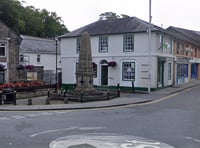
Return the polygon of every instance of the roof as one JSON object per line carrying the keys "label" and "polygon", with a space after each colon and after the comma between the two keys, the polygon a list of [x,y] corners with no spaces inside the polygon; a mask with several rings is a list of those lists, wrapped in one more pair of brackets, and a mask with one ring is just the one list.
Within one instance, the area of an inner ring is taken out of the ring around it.
{"label": "roof", "polygon": [[200,32],[198,31],[190,30],[176,27],[170,26],[171,27],[167,28],[167,31],[171,32],[173,35],[173,36],[177,38],[185,41],[196,45],[199,46],[200,46]]}
{"label": "roof", "polygon": [[56,41],[52,39],[48,39],[36,37],[24,35],[20,35],[20,36],[22,40],[20,46],[20,52],[23,53],[34,53],[55,54],[56,52]]}
{"label": "roof", "polygon": [[[81,34],[82,34],[87,31],[91,36],[99,35],[112,34],[132,33],[141,32],[145,32],[147,31],[149,27],[149,23],[142,20],[136,17],[128,17],[130,18],[125,18],[109,20],[99,20],[88,25],[82,27],[78,29],[60,36],[59,38],[65,38],[81,36]],[[154,31],[165,30],[155,25],[152,25],[152,31]]]}

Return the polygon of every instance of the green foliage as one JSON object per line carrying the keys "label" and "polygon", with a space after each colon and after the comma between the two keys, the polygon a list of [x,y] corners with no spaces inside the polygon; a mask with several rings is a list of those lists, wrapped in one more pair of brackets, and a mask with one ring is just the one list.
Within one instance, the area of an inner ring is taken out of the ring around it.
{"label": "green foliage", "polygon": [[65,33],[69,31],[68,30],[64,24],[60,16],[59,18],[55,12],[49,12],[45,9],[41,10],[36,8],[32,6],[27,6],[25,7],[21,4],[24,3],[17,0],[0,0],[0,20],[1,20],[17,33],[20,34],[42,37],[54,37]]}
{"label": "green foliage", "polygon": [[124,14],[118,15],[116,13],[112,12],[103,12],[105,13],[101,13],[99,16],[99,20],[110,20],[122,18],[127,18],[131,16],[129,16]]}

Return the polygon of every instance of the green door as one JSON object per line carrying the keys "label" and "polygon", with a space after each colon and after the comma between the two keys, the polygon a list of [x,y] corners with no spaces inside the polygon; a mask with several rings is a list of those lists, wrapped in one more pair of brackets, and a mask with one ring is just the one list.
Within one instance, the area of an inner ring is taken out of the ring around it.
{"label": "green door", "polygon": [[158,87],[163,87],[164,85],[164,61],[162,59],[158,59]]}
{"label": "green door", "polygon": [[102,65],[101,68],[101,85],[108,85],[108,66],[106,65]]}

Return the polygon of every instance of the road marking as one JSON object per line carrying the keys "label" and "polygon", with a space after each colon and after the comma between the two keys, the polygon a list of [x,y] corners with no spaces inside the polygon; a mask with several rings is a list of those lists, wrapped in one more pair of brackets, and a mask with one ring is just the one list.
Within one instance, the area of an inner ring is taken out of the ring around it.
{"label": "road marking", "polygon": [[42,116],[47,116],[55,114],[63,114],[67,112],[61,111],[53,111],[51,112],[44,112],[34,113],[36,114],[33,113],[21,115],[15,115],[9,116],[5,117],[7,116],[3,117],[0,117],[0,120],[6,120],[17,119],[32,118]]}
{"label": "road marking", "polygon": [[10,120],[10,118],[8,117],[0,117],[0,120]]}
{"label": "road marking", "polygon": [[10,116],[10,118],[18,119],[22,119],[27,118],[25,116],[17,115],[13,116]]}
{"label": "road marking", "polygon": [[200,140],[192,137],[185,137],[186,139],[194,141],[198,143],[200,143]]}
{"label": "road marking", "polygon": [[64,137],[59,138],[51,142],[49,145],[50,148],[55,148],[78,147],[86,147],[105,148],[150,148],[174,148],[174,147],[167,144],[142,137],[138,137],[130,135],[123,135],[108,133],[90,133],[88,134],[72,135]]}
{"label": "road marking", "polygon": [[90,131],[88,130],[96,130],[105,129],[105,127],[79,127],[73,126],[75,127],[71,127],[59,129],[49,130],[40,132],[30,135],[30,137],[35,137],[41,135],[52,133],[57,132],[63,131],[76,130],[81,130],[79,131],[84,130],[84,131],[86,130]]}

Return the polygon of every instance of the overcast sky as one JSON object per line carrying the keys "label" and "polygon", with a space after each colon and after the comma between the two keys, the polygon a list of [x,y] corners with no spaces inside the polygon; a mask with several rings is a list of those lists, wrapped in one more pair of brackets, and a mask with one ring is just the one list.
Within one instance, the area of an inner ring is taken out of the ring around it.
{"label": "overcast sky", "polygon": [[[26,5],[31,5],[37,8],[42,9],[46,9],[51,12],[56,12],[59,17],[61,17],[68,30],[72,31],[86,25],[98,20],[100,14],[106,12],[110,11],[114,12],[119,15],[121,14],[125,14],[130,16],[134,16],[144,20],[148,22],[149,20],[149,0],[23,0],[26,1]],[[200,4],[200,0],[152,0],[152,23],[158,26],[163,26],[164,29],[170,26],[180,27],[182,28],[200,31],[200,10],[199,8]]]}

